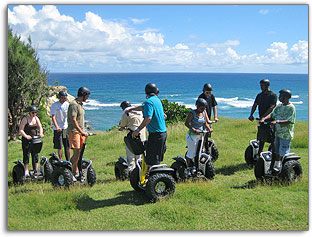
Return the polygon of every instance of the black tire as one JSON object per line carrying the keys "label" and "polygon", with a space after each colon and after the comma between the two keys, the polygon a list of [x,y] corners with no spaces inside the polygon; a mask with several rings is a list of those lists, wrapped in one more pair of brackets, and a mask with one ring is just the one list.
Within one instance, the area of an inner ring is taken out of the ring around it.
{"label": "black tire", "polygon": [[245,153],[245,160],[247,164],[248,165],[253,166],[255,165],[257,161],[254,160],[253,155],[253,147],[250,145],[246,148]]}
{"label": "black tire", "polygon": [[123,181],[129,178],[129,169],[120,163],[118,162],[116,162],[115,165],[115,176],[117,180],[121,180]]}
{"label": "black tire", "polygon": [[88,184],[92,187],[96,182],[96,173],[93,167],[91,166],[90,166],[87,171],[87,180]]}
{"label": "black tire", "polygon": [[13,184],[15,185],[19,185],[17,184],[23,185],[25,181],[25,175],[24,177],[25,173],[23,172],[25,172],[23,168],[19,165],[15,165],[13,168],[12,177],[13,175]]}
{"label": "black tire", "polygon": [[131,171],[130,176],[130,183],[131,185],[134,189],[135,190],[140,192],[144,191],[139,185],[140,178],[139,175],[139,169],[140,168],[136,167]]}
{"label": "black tire", "polygon": [[300,163],[296,160],[289,160],[284,163],[281,173],[282,181],[288,184],[299,181],[301,179],[302,175],[302,167]]}
{"label": "black tire", "polygon": [[73,183],[73,177],[72,173],[69,169],[62,167],[57,167],[53,170],[52,177],[52,185],[57,188],[58,187],[62,187],[69,188]]}
{"label": "black tire", "polygon": [[170,197],[174,194],[175,190],[175,183],[173,178],[171,175],[164,173],[155,173],[150,176],[147,183],[146,188],[146,194],[149,199],[153,202],[155,202],[162,199],[166,199]]}
{"label": "black tire", "polygon": [[208,179],[212,179],[210,180],[214,179],[215,174],[215,170],[214,165],[212,161],[210,161],[206,163],[205,172],[205,177]]}
{"label": "black tire", "polygon": [[173,179],[174,178],[176,182],[183,181],[185,181],[187,177],[187,168],[185,164],[181,162],[177,161],[175,161],[171,166],[172,169],[174,169]]}
{"label": "black tire", "polygon": [[264,180],[264,161],[262,159],[258,159],[255,165],[254,169],[254,173],[257,180],[262,181]]}
{"label": "black tire", "polygon": [[45,182],[52,181],[53,169],[53,168],[49,161],[48,160],[44,166],[44,176]]}
{"label": "black tire", "polygon": [[218,159],[219,155],[219,152],[216,146],[215,145],[214,143],[211,148],[211,151],[212,155],[211,153],[212,158],[212,162],[214,162]]}

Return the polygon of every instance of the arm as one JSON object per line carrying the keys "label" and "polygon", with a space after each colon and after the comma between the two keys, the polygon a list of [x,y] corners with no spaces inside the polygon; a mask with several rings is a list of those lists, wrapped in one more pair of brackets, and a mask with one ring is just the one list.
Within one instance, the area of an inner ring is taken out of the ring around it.
{"label": "arm", "polygon": [[62,131],[62,130],[58,125],[56,119],[56,115],[54,114],[52,114],[52,121],[55,126],[57,131]]}
{"label": "arm", "polygon": [[266,112],[262,117],[265,117],[271,113],[275,107],[275,104],[274,104],[270,106]]}
{"label": "arm", "polygon": [[132,136],[133,138],[138,136],[140,131],[149,124],[152,118],[150,117],[145,117],[144,119],[137,129],[137,130],[132,133]]}
{"label": "arm", "polygon": [[88,136],[88,133],[86,132],[81,128],[80,127],[77,121],[77,117],[76,116],[72,116],[72,121],[75,129],[76,128],[78,131],[79,132],[84,136]]}
{"label": "arm", "polygon": [[258,106],[256,102],[255,102],[252,107],[250,115],[248,119],[251,121],[255,120],[254,119],[253,115],[257,107]]}
{"label": "arm", "polygon": [[[217,107],[215,106],[213,106],[214,119],[217,123],[218,122],[217,113]],[[209,120],[209,119],[208,118],[208,120]]]}
{"label": "arm", "polygon": [[27,122],[27,120],[25,116],[22,120],[22,121],[19,128],[19,132],[22,136],[28,140],[30,140],[33,138],[29,135],[28,135],[24,132],[24,128]]}
{"label": "arm", "polygon": [[138,107],[134,107],[127,109],[129,108],[125,109],[125,113],[127,113],[133,111],[143,111],[143,110],[142,106],[136,106]]}
{"label": "arm", "polygon": [[39,133],[40,137],[44,137],[43,130],[41,123],[38,117],[36,115],[35,120],[36,118],[36,122],[39,128]]}
{"label": "arm", "polygon": [[191,122],[193,118],[193,114],[190,112],[188,115],[188,116],[185,122],[185,126],[191,130],[192,131],[193,131],[198,134],[200,133],[200,130],[196,129],[191,126]]}

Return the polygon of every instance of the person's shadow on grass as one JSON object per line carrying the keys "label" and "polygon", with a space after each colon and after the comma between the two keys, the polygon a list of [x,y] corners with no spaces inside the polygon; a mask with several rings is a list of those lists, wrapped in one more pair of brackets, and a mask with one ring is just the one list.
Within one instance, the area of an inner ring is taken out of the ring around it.
{"label": "person's shadow on grass", "polygon": [[224,166],[220,168],[216,169],[216,174],[224,175],[227,176],[232,175],[236,172],[243,170],[250,169],[250,168],[246,163],[243,163],[235,165]]}
{"label": "person's shadow on grass", "polygon": [[142,205],[146,204],[150,202],[146,196],[145,197],[145,192],[127,191],[123,191],[118,194],[119,196],[109,199],[99,200],[95,200],[89,196],[85,196],[80,199],[77,200],[77,209],[84,211],[89,211],[93,209],[119,205],[123,204],[134,205],[139,206],[137,205]]}

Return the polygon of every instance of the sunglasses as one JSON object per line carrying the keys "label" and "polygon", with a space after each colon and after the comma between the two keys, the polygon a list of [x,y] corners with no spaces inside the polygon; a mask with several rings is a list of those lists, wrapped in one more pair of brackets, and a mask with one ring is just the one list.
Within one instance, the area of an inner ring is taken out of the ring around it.
{"label": "sunglasses", "polygon": [[37,112],[33,112],[35,111],[31,112],[31,114],[37,114]]}

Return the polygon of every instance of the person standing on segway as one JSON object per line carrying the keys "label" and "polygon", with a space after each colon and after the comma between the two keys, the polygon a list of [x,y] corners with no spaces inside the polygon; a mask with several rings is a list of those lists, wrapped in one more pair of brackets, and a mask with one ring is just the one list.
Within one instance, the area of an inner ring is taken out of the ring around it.
{"label": "person standing on segway", "polygon": [[203,92],[198,98],[198,99],[201,98],[205,100],[207,104],[206,106],[206,110],[209,120],[211,120],[211,117],[212,111],[213,109],[214,118],[215,122],[218,122],[217,111],[217,103],[215,97],[212,93],[213,88],[212,88],[211,84],[207,83],[203,85]]}
{"label": "person standing on segway", "polygon": [[85,110],[83,106],[83,102],[84,102],[89,98],[90,92],[88,88],[84,87],[80,87],[77,94],[77,98],[70,103],[69,105],[67,118],[68,122],[68,128],[69,144],[73,151],[73,156],[71,157],[72,169],[75,178],[79,176],[78,163],[79,155],[85,139],[89,134],[84,130],[85,122],[84,123]]}
{"label": "person standing on segway", "polygon": [[202,99],[204,98],[199,98],[196,102],[196,107],[198,107],[194,110],[191,110],[185,122],[185,126],[190,130],[187,133],[186,139],[187,143],[188,150],[187,151],[186,158],[188,167],[190,167],[192,160],[194,163],[194,159],[196,155],[197,148],[200,138],[200,132],[204,130],[204,126],[205,127],[211,132],[214,130],[209,126],[210,119],[209,121],[206,110],[207,104],[206,100]]}
{"label": "person standing on segway", "polygon": [[165,146],[167,135],[167,127],[166,129],[164,110],[161,101],[157,95],[159,91],[156,85],[152,83],[148,83],[145,87],[145,91],[147,99],[143,105],[129,110],[136,110],[143,111],[143,115],[144,119],[137,129],[133,133],[132,135],[134,138],[138,136],[140,132],[143,128],[147,127],[149,134],[147,144],[145,161],[148,166],[156,165],[160,164],[163,160],[166,147]]}
{"label": "person standing on segway", "polygon": [[280,95],[279,96],[279,100],[281,103],[276,106],[272,113],[261,119],[260,122],[264,122],[267,119],[274,119],[271,124],[275,125],[275,137],[274,146],[276,155],[276,159],[273,168],[274,171],[278,172],[281,170],[282,162],[282,157],[286,154],[290,152],[290,148],[291,142],[294,136],[294,127],[296,115],[296,111],[295,107],[289,100],[291,97],[291,91],[284,89],[279,91]]}
{"label": "person standing on segway", "polygon": [[[120,105],[121,109],[124,111],[119,125],[119,131],[122,131],[127,128],[131,130],[132,132],[136,130],[142,122],[143,120],[143,116],[141,111],[137,111],[125,112],[126,109],[132,107],[130,102],[128,101],[123,101]],[[129,166],[131,171],[135,166],[135,161],[140,158],[141,158],[141,155],[136,155],[131,152],[127,146],[125,146],[127,159],[128,166]],[[140,132],[140,137],[141,141],[145,141],[146,139],[146,131],[145,126]]]}
{"label": "person standing on segway", "polygon": [[[262,92],[257,95],[253,105],[251,111],[250,115],[248,119],[251,121],[255,120],[254,119],[253,115],[257,107],[258,107],[259,116],[260,120],[268,115],[272,112],[276,105],[277,99],[277,95],[273,91],[269,89],[270,83],[271,82],[267,79],[263,79],[260,81],[260,85]],[[259,145],[258,156],[263,150],[263,149],[265,142],[274,142],[271,139],[270,130],[269,126],[260,123],[260,126],[258,126],[257,139],[259,141]]]}
{"label": "person standing on segway", "polygon": [[35,153],[30,150],[30,143],[32,139],[33,136],[37,136],[37,129],[39,129],[39,135],[40,137],[44,137],[43,130],[41,123],[38,117],[37,116],[38,110],[36,106],[32,105],[28,107],[28,109],[29,114],[25,117],[22,120],[19,129],[19,131],[22,136],[23,161],[25,169],[25,176],[27,179],[30,175],[29,174],[29,153],[31,153],[32,159],[32,164],[35,174],[39,174],[40,172],[38,169],[38,162],[39,158],[38,153]]}
{"label": "person standing on segway", "polygon": [[[52,116],[53,127],[54,133],[53,141],[54,145],[54,149],[57,149],[58,151],[59,158],[62,159],[62,153],[63,155],[62,148],[63,144],[67,143],[68,141],[65,134],[64,134],[68,126],[67,119],[67,115],[69,104],[67,100],[67,93],[64,91],[60,91],[58,94],[59,101],[56,102],[52,104],[51,108],[50,113]],[[66,146],[68,158],[70,157],[70,149],[68,145]]]}

